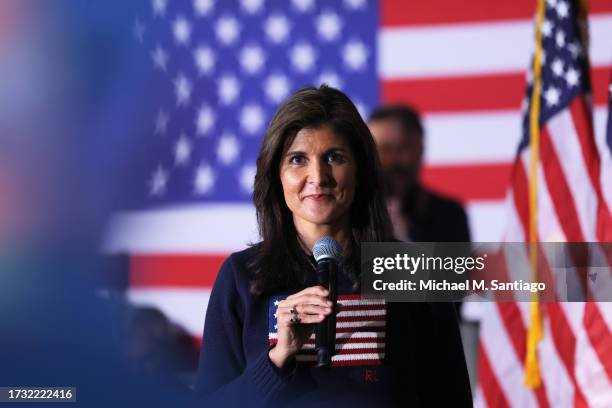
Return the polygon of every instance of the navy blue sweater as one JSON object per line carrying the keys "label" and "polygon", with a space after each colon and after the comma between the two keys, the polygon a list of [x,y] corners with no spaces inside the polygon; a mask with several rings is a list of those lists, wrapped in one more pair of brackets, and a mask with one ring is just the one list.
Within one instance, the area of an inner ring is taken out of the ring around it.
{"label": "navy blue sweater", "polygon": [[[207,309],[200,362],[196,385],[196,393],[212,406],[232,406],[246,404],[250,406],[352,406],[402,406],[419,407],[448,406],[458,407],[471,406],[472,402],[468,377],[454,307],[446,303],[386,303],[386,347],[382,364],[333,367],[326,372],[300,362],[278,369],[268,358],[272,297],[258,298],[251,295],[249,272],[246,266],[258,247],[254,247],[233,254],[223,264],[215,282]],[[351,282],[341,273],[339,279],[339,294],[351,294]],[[280,293],[281,297],[292,293]]]}

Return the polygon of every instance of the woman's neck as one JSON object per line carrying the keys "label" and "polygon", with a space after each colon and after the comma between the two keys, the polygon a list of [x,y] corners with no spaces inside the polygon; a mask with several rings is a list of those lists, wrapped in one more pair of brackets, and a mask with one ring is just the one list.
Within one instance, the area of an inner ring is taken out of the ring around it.
{"label": "woman's neck", "polygon": [[304,246],[307,253],[311,253],[313,247],[315,242],[322,237],[329,236],[335,239],[340,244],[345,252],[348,248],[350,237],[350,229],[348,221],[335,224],[314,224],[299,220],[294,219],[294,224],[301,242]]}

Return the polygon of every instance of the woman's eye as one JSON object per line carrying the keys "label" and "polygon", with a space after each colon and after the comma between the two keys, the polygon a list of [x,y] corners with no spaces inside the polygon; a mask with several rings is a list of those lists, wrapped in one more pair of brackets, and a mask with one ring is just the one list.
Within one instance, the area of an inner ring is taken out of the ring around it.
{"label": "woman's eye", "polygon": [[332,152],[328,154],[328,162],[342,163],[345,161],[343,156],[340,154],[336,152]]}
{"label": "woman's eye", "polygon": [[291,164],[295,164],[300,165],[298,164],[303,164],[304,160],[304,156],[298,155],[296,155],[289,158],[289,163]]}

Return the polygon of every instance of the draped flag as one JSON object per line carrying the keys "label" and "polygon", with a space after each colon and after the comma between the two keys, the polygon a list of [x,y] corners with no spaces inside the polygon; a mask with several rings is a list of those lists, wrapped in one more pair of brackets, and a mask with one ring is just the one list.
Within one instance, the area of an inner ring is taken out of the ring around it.
{"label": "draped flag", "polygon": [[[602,163],[610,157],[610,144],[595,139],[591,106],[585,11],[581,2],[548,0],[539,2],[541,8],[537,17],[536,44],[532,67],[529,72],[527,95],[524,105],[523,137],[520,143],[513,169],[511,187],[508,195],[509,227],[505,237],[507,241],[542,242],[547,241],[588,242],[612,242],[612,218],[602,184]],[[482,321],[479,366],[480,383],[476,398],[479,406],[546,407],[612,406],[612,304],[591,302],[582,303],[536,302],[530,304],[508,303],[490,304]]]}

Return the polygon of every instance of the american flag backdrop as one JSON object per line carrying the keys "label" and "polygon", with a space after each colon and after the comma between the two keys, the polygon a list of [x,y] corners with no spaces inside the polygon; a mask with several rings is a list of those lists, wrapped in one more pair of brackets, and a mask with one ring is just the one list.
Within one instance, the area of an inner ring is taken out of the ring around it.
{"label": "american flag backdrop", "polygon": [[[535,0],[406,1],[336,0],[294,0],[190,1],[152,0],[134,19],[132,26],[125,28],[125,40],[138,43],[143,66],[155,75],[151,87],[159,88],[154,111],[148,116],[151,162],[134,190],[135,206],[116,214],[109,225],[105,251],[109,253],[130,253],[131,267],[129,296],[134,302],[155,305],[195,336],[201,335],[208,296],[220,264],[228,254],[257,239],[256,224],[250,198],[257,149],[270,116],[285,96],[302,85],[326,83],[341,88],[353,99],[364,117],[379,103],[406,101],[423,112],[426,133],[425,166],[421,177],[428,186],[465,202],[474,241],[501,241],[509,221],[521,229],[520,219],[508,219],[505,202],[516,152],[523,133],[521,109],[534,42],[533,21]],[[589,1],[591,79],[595,137],[603,170],[611,161],[611,138],[606,139],[607,93],[612,57],[612,2],[606,0]],[[514,398],[514,378],[492,367],[496,385],[510,406],[524,406]],[[497,313],[499,344],[520,347],[522,332],[504,325],[503,313]],[[612,173],[601,170],[602,200],[612,204]],[[569,78],[568,63],[562,61],[563,78]],[[515,368],[522,363],[516,353],[502,356],[515,359]],[[567,88],[558,89],[559,108]],[[550,1],[551,6],[563,8],[566,1]],[[563,38],[565,49],[572,43]],[[549,369],[562,369],[562,363]],[[485,399],[487,406],[498,406]],[[581,324],[570,319],[568,325]],[[550,64],[550,76],[556,68]]]}

